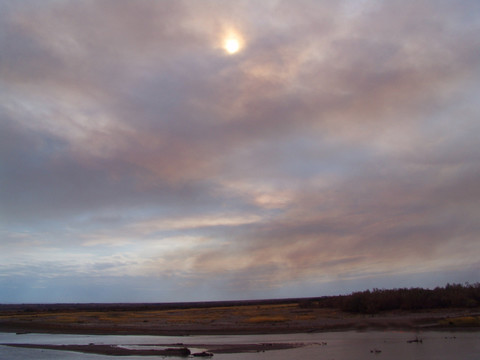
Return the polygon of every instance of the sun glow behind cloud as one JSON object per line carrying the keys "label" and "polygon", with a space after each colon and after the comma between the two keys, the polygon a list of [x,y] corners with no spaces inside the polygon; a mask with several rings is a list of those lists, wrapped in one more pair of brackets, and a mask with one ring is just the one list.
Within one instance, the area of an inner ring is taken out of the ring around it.
{"label": "sun glow behind cloud", "polygon": [[225,52],[230,55],[233,55],[241,51],[244,46],[244,38],[240,35],[238,31],[231,30],[227,30],[225,34],[222,41],[222,47]]}
{"label": "sun glow behind cloud", "polygon": [[233,54],[239,51],[240,49],[240,44],[238,39],[234,38],[229,38],[225,40],[224,44],[224,48],[227,53],[232,54]]}

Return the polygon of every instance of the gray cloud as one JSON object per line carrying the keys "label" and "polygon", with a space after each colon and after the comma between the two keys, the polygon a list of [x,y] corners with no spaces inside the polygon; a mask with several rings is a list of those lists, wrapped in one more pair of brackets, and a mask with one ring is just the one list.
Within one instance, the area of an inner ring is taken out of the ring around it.
{"label": "gray cloud", "polygon": [[[321,284],[354,274],[373,279],[391,268],[392,274],[461,271],[463,266],[479,267],[472,254],[477,253],[480,153],[477,145],[479,53],[477,4],[470,1],[357,1],[330,2],[316,1],[279,1],[230,3],[169,1],[157,3],[147,1],[21,2],[1,2],[0,29],[0,208],[2,232],[10,245],[25,229],[38,250],[48,233],[52,235],[49,244],[65,255],[79,254],[100,275],[114,264],[102,258],[117,243],[119,254],[135,254],[135,259],[126,260],[120,271],[128,274],[128,266],[149,275],[166,271],[181,278],[205,275],[205,288],[212,288],[219,269],[226,274],[217,283],[237,283],[255,293],[259,287],[290,288],[292,282],[310,283],[317,275]],[[224,36],[233,30],[242,36],[245,47],[231,57],[220,48]],[[159,244],[183,244],[185,237],[195,239],[174,255]],[[92,245],[88,256],[80,249],[87,243]],[[82,266],[68,269],[74,275]]]}

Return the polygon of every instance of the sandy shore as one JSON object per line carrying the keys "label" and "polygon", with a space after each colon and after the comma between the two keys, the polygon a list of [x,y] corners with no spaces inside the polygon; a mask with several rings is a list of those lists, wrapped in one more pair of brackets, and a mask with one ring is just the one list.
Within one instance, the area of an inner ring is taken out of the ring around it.
{"label": "sandy shore", "polygon": [[26,348],[33,348],[77,352],[99,354],[103,355],[126,356],[134,355],[149,356],[190,356],[190,351],[185,347],[168,348],[160,350],[134,350],[112,345],[98,345],[94,344],[86,345],[58,345],[36,344],[1,344],[8,346]]}
{"label": "sandy shore", "polygon": [[0,322],[0,332],[14,332],[19,334],[28,333],[41,333],[115,335],[153,335],[176,336],[201,335],[214,335],[229,334],[233,335],[248,334],[310,333],[317,332],[357,330],[385,330],[389,329],[408,330],[418,330],[425,329],[436,330],[459,329],[480,330],[475,326],[457,326],[449,322],[449,318],[456,319],[465,315],[453,314],[438,315],[424,314],[412,314],[408,315],[394,316],[389,315],[370,317],[341,318],[337,319],[325,318],[319,318],[299,323],[282,323],[268,322],[256,324],[212,324],[208,325],[202,324],[172,324],[149,326],[141,326],[144,324],[117,324],[113,326],[96,323],[68,324],[51,322],[47,323],[27,323],[16,321],[6,321]]}
{"label": "sandy shore", "polygon": [[[306,345],[302,343],[263,343],[259,344],[199,344],[192,345],[184,344],[180,345],[172,344],[165,344],[163,349],[131,349],[114,345],[99,345],[95,344],[83,345],[58,345],[36,344],[1,344],[7,346],[26,348],[32,348],[89,353],[105,355],[124,356],[136,355],[137,356],[173,356],[177,357],[182,356],[186,357],[190,355],[199,356],[208,356],[208,354],[235,353],[256,352],[261,352],[275,350],[281,350],[301,347]],[[196,353],[192,353],[189,348],[201,348],[206,350]],[[154,347],[162,347],[162,345],[155,344]],[[147,348],[150,345],[142,345]]]}

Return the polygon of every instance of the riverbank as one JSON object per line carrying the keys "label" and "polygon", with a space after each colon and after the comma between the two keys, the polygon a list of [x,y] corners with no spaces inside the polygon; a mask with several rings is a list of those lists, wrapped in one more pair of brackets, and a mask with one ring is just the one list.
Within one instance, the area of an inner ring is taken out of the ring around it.
{"label": "riverbank", "polygon": [[373,315],[353,314],[333,308],[305,308],[301,302],[289,302],[285,303],[245,304],[206,306],[198,306],[186,305],[175,308],[147,306],[116,308],[90,304],[87,308],[83,305],[72,305],[67,308],[54,306],[38,308],[17,306],[13,309],[0,310],[0,332],[36,333],[144,335],[162,335],[179,336],[186,335],[301,333],[354,330],[375,330],[398,329],[408,330],[423,329],[461,329],[480,330],[480,309],[446,309],[417,312],[393,311]]}

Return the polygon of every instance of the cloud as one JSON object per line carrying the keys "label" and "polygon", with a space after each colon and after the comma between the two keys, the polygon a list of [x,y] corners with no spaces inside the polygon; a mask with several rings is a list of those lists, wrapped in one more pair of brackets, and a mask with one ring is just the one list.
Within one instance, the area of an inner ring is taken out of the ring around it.
{"label": "cloud", "polygon": [[[0,222],[5,252],[15,254],[17,263],[3,269],[14,276],[32,260],[38,273],[61,273],[62,266],[49,268],[43,260],[53,250],[58,260],[78,257],[74,267],[63,267],[70,274],[157,276],[166,273],[193,285],[201,276],[204,290],[233,283],[254,293],[263,286],[279,293],[297,283],[328,283],[336,279],[379,278],[384,274],[416,274],[450,270],[460,272],[465,265],[476,269],[478,201],[479,159],[477,140],[479,54],[477,4],[470,1],[332,1],[304,1],[299,2],[277,1],[231,3],[171,1],[156,3],[148,1],[85,1],[0,3]],[[234,56],[226,54],[220,44],[229,30],[241,34],[245,46]],[[108,258],[113,252],[122,258],[119,263]]]}

